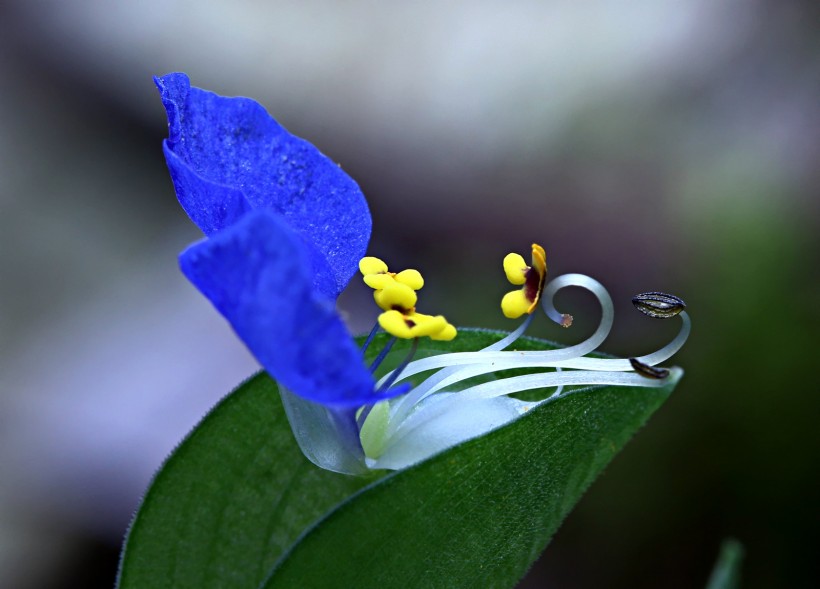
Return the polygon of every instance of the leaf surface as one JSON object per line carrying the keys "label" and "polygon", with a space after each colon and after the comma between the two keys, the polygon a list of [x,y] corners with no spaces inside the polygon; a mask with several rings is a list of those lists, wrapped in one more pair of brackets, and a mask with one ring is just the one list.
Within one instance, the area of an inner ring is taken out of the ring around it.
{"label": "leaf surface", "polygon": [[255,588],[266,576],[270,568],[305,528],[340,501],[368,483],[367,479],[344,476],[317,468],[304,457],[295,442],[281,404],[276,383],[265,373],[260,373],[241,385],[214,408],[170,456],[154,479],[132,523],[121,559],[118,586],[122,589],[207,588]]}

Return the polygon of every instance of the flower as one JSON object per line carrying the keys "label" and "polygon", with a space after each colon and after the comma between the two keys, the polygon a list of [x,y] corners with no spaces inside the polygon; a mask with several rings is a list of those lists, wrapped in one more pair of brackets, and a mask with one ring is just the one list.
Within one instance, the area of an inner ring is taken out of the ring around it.
{"label": "flower", "polygon": [[[416,302],[425,281],[416,269],[392,274],[383,260],[365,255],[372,225],[367,205],[356,183],[311,144],[286,132],[258,103],[246,98],[225,98],[191,86],[187,76],[177,73],[155,79],[168,115],[169,135],[162,146],[180,204],[207,236],[179,254],[182,272],[219,310],[262,365],[278,382],[283,403],[299,447],[312,462],[326,469],[357,475],[373,468],[403,468],[447,448],[511,422],[543,400],[525,403],[511,395],[523,391],[556,387],[552,399],[569,386],[603,385],[661,386],[681,376],[681,370],[655,368],[682,347],[691,327],[681,299],[656,292],[636,296],[637,309],[654,318],[682,317],[682,327],[676,339],[654,353],[628,359],[587,357],[605,340],[613,323],[613,303],[601,283],[581,274],[564,274],[545,284],[546,262],[543,247],[533,243],[531,267],[517,253],[506,256],[503,267],[510,282],[523,288],[505,294],[501,307],[507,317],[527,316],[517,329],[480,351],[440,354],[412,361],[419,337],[450,341],[457,331],[444,317],[416,313]],[[548,319],[568,328],[572,318],[555,310],[553,296],[565,287],[583,287],[598,299],[602,315],[597,330],[583,342],[566,348],[521,352],[505,351],[527,330],[540,303]],[[383,313],[361,350],[350,337],[335,309],[335,301],[358,267]],[[380,375],[377,371],[398,337],[412,339],[409,355],[392,370]],[[369,367],[364,364],[364,353],[380,328],[393,335]]]}
{"label": "flower", "polygon": [[191,86],[186,74],[174,73],[155,79],[168,115],[169,135],[162,146],[180,204],[208,237],[190,247],[179,256],[182,272],[221,312],[267,371],[288,389],[309,400],[333,407],[355,407],[384,397],[375,393],[373,380],[333,305],[355,271],[369,241],[371,218],[363,195],[353,180],[311,144],[286,132],[257,102],[246,98],[225,98]]}

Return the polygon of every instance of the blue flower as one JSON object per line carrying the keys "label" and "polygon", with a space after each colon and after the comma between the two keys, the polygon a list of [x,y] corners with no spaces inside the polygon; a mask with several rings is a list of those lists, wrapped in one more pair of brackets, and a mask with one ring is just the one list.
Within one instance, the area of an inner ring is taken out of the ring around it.
{"label": "blue flower", "polygon": [[[658,292],[637,296],[638,309],[655,318],[682,317],[681,331],[674,340],[656,352],[630,359],[588,357],[608,335],[613,319],[613,303],[601,283],[581,274],[561,275],[545,285],[545,252],[533,244],[535,275],[518,254],[505,258],[504,268],[510,281],[527,287],[506,296],[502,306],[507,317],[527,316],[522,326],[482,350],[438,355],[409,362],[409,357],[376,383],[335,310],[335,303],[364,256],[371,230],[371,219],[364,197],[353,180],[309,143],[288,133],[255,101],[245,98],[227,98],[193,87],[185,74],[171,74],[155,79],[168,115],[169,134],[164,151],[179,202],[207,237],[180,254],[180,269],[225,317],[267,371],[279,382],[282,401],[297,441],[306,456],[320,467],[346,473],[364,473],[370,468],[402,468],[517,419],[538,403],[516,399],[515,393],[556,386],[555,397],[567,386],[611,385],[662,386],[682,373],[653,367],[677,352],[689,333],[690,323],[680,300]],[[395,336],[416,338],[421,334],[449,341],[456,332],[443,318],[416,313],[416,291],[424,284],[419,273],[390,273],[383,261],[370,257],[361,261],[366,284],[375,289],[374,299],[384,311],[378,324]],[[558,312],[552,301],[556,291],[577,286],[592,292],[601,305],[601,320],[593,336],[569,348],[521,352],[505,351],[525,332],[539,304],[550,319],[568,328],[571,318]],[[390,342],[377,357],[374,366],[390,351]],[[498,375],[509,370],[526,371],[514,376]]]}
{"label": "blue flower", "polygon": [[304,398],[332,407],[356,407],[389,395],[375,395],[373,379],[334,308],[337,295],[345,288],[366,250],[372,223],[365,199],[355,182],[311,144],[286,132],[257,102],[246,98],[226,98],[191,86],[187,75],[175,73],[155,79],[168,115],[169,137],[164,142],[164,153],[179,201],[192,220],[209,236],[180,254],[181,270],[225,317],[267,371],[290,390]]}

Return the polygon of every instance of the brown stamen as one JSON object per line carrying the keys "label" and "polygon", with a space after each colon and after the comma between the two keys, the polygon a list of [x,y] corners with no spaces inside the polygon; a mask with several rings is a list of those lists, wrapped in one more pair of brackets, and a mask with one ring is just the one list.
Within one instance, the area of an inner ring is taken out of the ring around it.
{"label": "brown stamen", "polygon": [[669,376],[669,370],[664,368],[659,368],[645,364],[634,358],[630,358],[629,361],[635,371],[645,377],[656,379],[663,379]]}

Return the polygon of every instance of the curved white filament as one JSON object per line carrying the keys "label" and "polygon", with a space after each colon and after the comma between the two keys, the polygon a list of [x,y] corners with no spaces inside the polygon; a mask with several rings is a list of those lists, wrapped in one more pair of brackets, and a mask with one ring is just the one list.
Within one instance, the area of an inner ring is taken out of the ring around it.
{"label": "curved white filament", "polygon": [[[390,419],[388,426],[388,436],[395,430],[395,426],[409,414],[418,403],[431,393],[441,389],[453,383],[469,377],[459,376],[464,369],[459,366],[451,366],[443,369],[427,379],[404,396],[391,408]],[[479,352],[490,352],[502,350],[513,343],[524,333],[531,323],[533,318],[531,313],[518,328],[500,340],[484,348]],[[406,367],[399,380],[403,379],[407,372]]]}
{"label": "curved white filament", "polygon": [[[601,319],[595,332],[587,340],[567,348],[545,351],[505,352],[499,351],[510,345],[522,335],[532,320],[533,314],[516,330],[501,340],[477,352],[442,354],[410,363],[402,372],[397,381],[403,380],[420,372],[441,367],[446,367],[422,382],[392,408],[387,431],[390,436],[398,426],[412,412],[414,407],[430,395],[462,380],[512,367],[546,366],[561,360],[574,358],[595,350],[607,337],[614,321],[614,310],[611,298],[605,288],[597,281],[582,274],[566,274],[553,279],[545,288],[542,294],[542,303],[546,314],[561,324],[564,316],[554,308],[553,298],[560,289],[571,286],[585,288],[594,294],[599,302],[602,310]],[[387,379],[388,375],[379,381],[378,387]]]}
{"label": "curved white filament", "polygon": [[[636,358],[640,362],[652,366],[659,364],[670,358],[680,350],[688,338],[691,330],[691,320],[684,310],[678,315],[682,321],[681,328],[673,340],[659,350]],[[628,359],[578,357],[574,359],[552,363],[549,366],[587,370],[598,370],[631,371],[633,367]]]}
{"label": "curved white filament", "polygon": [[[595,358],[583,356],[557,359],[552,352],[560,350],[529,352],[507,352],[505,356],[490,355],[486,356],[488,364],[472,364],[462,368],[459,374],[463,373],[465,378],[516,368],[556,368],[586,370],[632,371],[633,367],[628,359],[608,358]],[[652,366],[662,363],[679,351],[689,336],[691,329],[691,321],[686,311],[679,313],[682,323],[679,332],[670,342],[655,352],[636,357],[639,362]],[[459,380],[448,379],[448,384],[453,384]],[[435,391],[443,388],[434,383]],[[417,389],[426,385],[426,380]],[[435,378],[441,372],[427,380]]]}
{"label": "curved white filament", "polygon": [[[574,346],[557,350],[526,352],[499,352],[505,347],[513,343],[529,325],[532,315],[513,333],[478,352],[447,354],[417,361],[409,365],[400,376],[399,381],[433,366],[436,359],[448,366],[425,380],[391,407],[386,434],[391,437],[404,427],[416,407],[431,395],[467,379],[512,368],[556,368],[556,373],[530,375],[530,380],[512,381],[508,384],[528,382],[538,383],[537,388],[558,387],[552,397],[559,395],[564,386],[576,384],[581,376],[576,372],[563,375],[557,374],[566,368],[587,371],[631,372],[633,368],[628,359],[589,358],[582,355],[597,348],[607,336],[613,323],[614,313],[611,299],[602,285],[590,277],[577,274],[569,274],[558,277],[549,283],[544,291],[542,300],[545,313],[553,320],[563,324],[564,316],[554,306],[553,299],[558,290],[570,286],[579,286],[592,292],[601,304],[602,313],[598,328],[589,339]],[[691,323],[687,314],[683,311],[681,330],[671,342],[658,351],[636,358],[645,364],[653,365],[663,362],[679,350],[689,335]],[[469,390],[501,390],[494,381]],[[629,374],[626,382],[645,381],[639,374]],[[465,391],[456,396],[462,403],[467,397]],[[620,384],[616,379],[605,384]],[[592,381],[584,384],[599,384]],[[510,394],[518,390],[499,394]]]}
{"label": "curved white filament", "polygon": [[[667,386],[671,378],[677,380],[682,372],[677,368],[668,379],[651,379],[633,372],[629,373],[617,371],[579,371],[539,373],[506,378],[496,381],[479,384],[459,392],[448,395],[437,402],[433,399],[422,405],[401,423],[390,441],[391,445],[400,443],[404,437],[411,434],[418,428],[430,421],[453,411],[468,410],[471,402],[505,396],[529,390],[559,386],[580,386],[607,385],[652,388]],[[539,405],[541,401],[532,403],[531,406]]]}
{"label": "curved white filament", "polygon": [[[495,351],[460,352],[438,355],[411,362],[403,371],[398,381],[404,380],[416,374],[434,369],[453,366],[464,366],[473,364],[500,363],[516,360],[516,366],[526,365],[525,361],[534,361],[550,363],[572,359],[593,351],[605,340],[611,329],[614,318],[614,309],[611,298],[605,288],[597,281],[587,276],[579,274],[566,274],[556,278],[549,283],[544,290],[542,297],[545,310],[551,317],[556,314],[552,300],[557,291],[565,287],[574,286],[584,288],[596,296],[602,309],[601,320],[595,332],[586,340],[570,347],[544,351]],[[378,387],[387,379],[388,375],[379,380]],[[493,371],[502,369],[496,367]]]}

